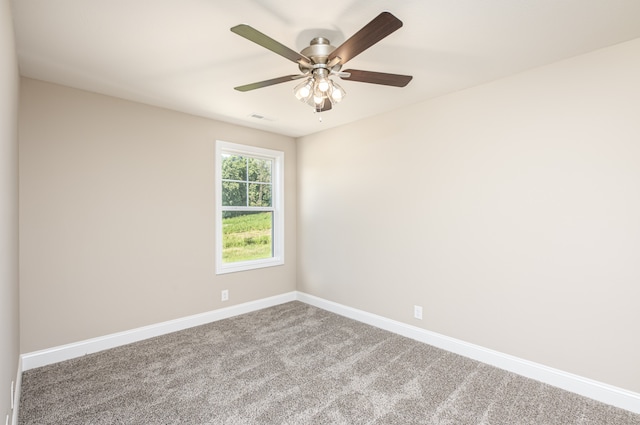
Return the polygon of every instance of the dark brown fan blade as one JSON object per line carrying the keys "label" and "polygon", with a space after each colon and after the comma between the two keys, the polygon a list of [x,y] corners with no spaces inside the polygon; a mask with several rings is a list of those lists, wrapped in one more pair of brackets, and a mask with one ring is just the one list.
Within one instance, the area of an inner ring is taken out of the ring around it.
{"label": "dark brown fan blade", "polygon": [[310,60],[306,57],[295,51],[287,47],[250,26],[245,24],[241,24],[231,28],[230,30],[235,33],[259,45],[296,63],[310,63]]}
{"label": "dark brown fan blade", "polygon": [[375,18],[337,48],[329,55],[328,62],[331,62],[334,58],[339,57],[340,59],[339,63],[344,64],[348,61],[403,26],[402,22],[389,12],[383,12]]}
{"label": "dark brown fan blade", "polygon": [[263,81],[258,82],[236,87],[233,89],[243,92],[249,91],[269,86],[281,83],[298,79],[305,77],[307,75],[301,74],[291,75],[285,76]]}
{"label": "dark brown fan blade", "polygon": [[351,70],[345,70],[344,73],[350,73],[350,77],[340,77],[343,79],[350,81],[354,81],[391,86],[400,87],[404,87],[412,80],[413,76],[394,74],[384,73],[349,69]]}

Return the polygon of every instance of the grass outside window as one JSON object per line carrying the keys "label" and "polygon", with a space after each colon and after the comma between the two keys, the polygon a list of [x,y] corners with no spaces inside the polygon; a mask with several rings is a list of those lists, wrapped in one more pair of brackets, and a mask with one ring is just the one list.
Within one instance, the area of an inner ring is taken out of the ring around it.
{"label": "grass outside window", "polygon": [[248,261],[268,258],[272,257],[272,235],[273,221],[271,212],[224,212],[222,221],[223,241],[223,249],[222,256],[223,262],[233,262]]}

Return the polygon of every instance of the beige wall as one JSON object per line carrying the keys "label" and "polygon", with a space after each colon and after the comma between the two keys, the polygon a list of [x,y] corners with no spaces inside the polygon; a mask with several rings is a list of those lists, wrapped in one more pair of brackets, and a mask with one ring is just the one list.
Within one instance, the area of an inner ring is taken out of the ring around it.
{"label": "beige wall", "polygon": [[[22,79],[20,117],[20,203],[21,351],[28,352],[199,313],[295,290],[296,244],[296,146],[292,138],[245,128],[29,79]],[[216,139],[285,151],[286,230],[286,265],[216,277],[214,265],[214,151]],[[219,297],[222,289],[229,289],[230,301],[222,303]]]}
{"label": "beige wall", "polygon": [[19,79],[10,6],[9,0],[0,0],[0,419],[3,423],[7,414],[11,417],[10,394],[11,382],[15,379],[18,366],[19,345],[18,278],[18,104]]}
{"label": "beige wall", "polygon": [[[632,41],[326,132],[304,137],[298,141],[298,290],[526,359],[640,393],[640,79],[640,39]],[[424,320],[413,319],[413,304],[424,306]]]}

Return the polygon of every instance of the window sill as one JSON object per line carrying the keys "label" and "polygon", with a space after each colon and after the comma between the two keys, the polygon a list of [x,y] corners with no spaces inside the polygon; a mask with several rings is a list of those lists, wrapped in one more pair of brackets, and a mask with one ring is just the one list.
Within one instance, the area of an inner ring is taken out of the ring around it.
{"label": "window sill", "polygon": [[258,269],[277,266],[284,265],[284,259],[280,258],[270,258],[268,259],[260,260],[256,260],[241,262],[231,263],[220,265],[216,267],[216,275],[238,272]]}

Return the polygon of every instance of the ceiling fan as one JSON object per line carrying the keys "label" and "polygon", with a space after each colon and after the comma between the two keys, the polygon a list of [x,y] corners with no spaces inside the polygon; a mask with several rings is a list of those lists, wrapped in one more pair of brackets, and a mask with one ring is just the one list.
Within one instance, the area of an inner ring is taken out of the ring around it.
{"label": "ceiling fan", "polygon": [[343,88],[331,80],[330,76],[337,76],[344,80],[399,87],[405,87],[411,80],[413,76],[349,69],[344,71],[340,70],[344,64],[403,26],[402,22],[389,12],[383,12],[338,47],[331,46],[329,40],[323,37],[317,37],[310,41],[310,45],[298,53],[246,24],[234,26],[231,31],[257,44],[298,64],[301,74],[289,75],[235,87],[237,91],[245,92],[293,80],[303,79],[305,80],[294,88],[294,95],[301,101],[311,106],[318,112],[330,110],[333,104],[340,102],[346,94]]}

